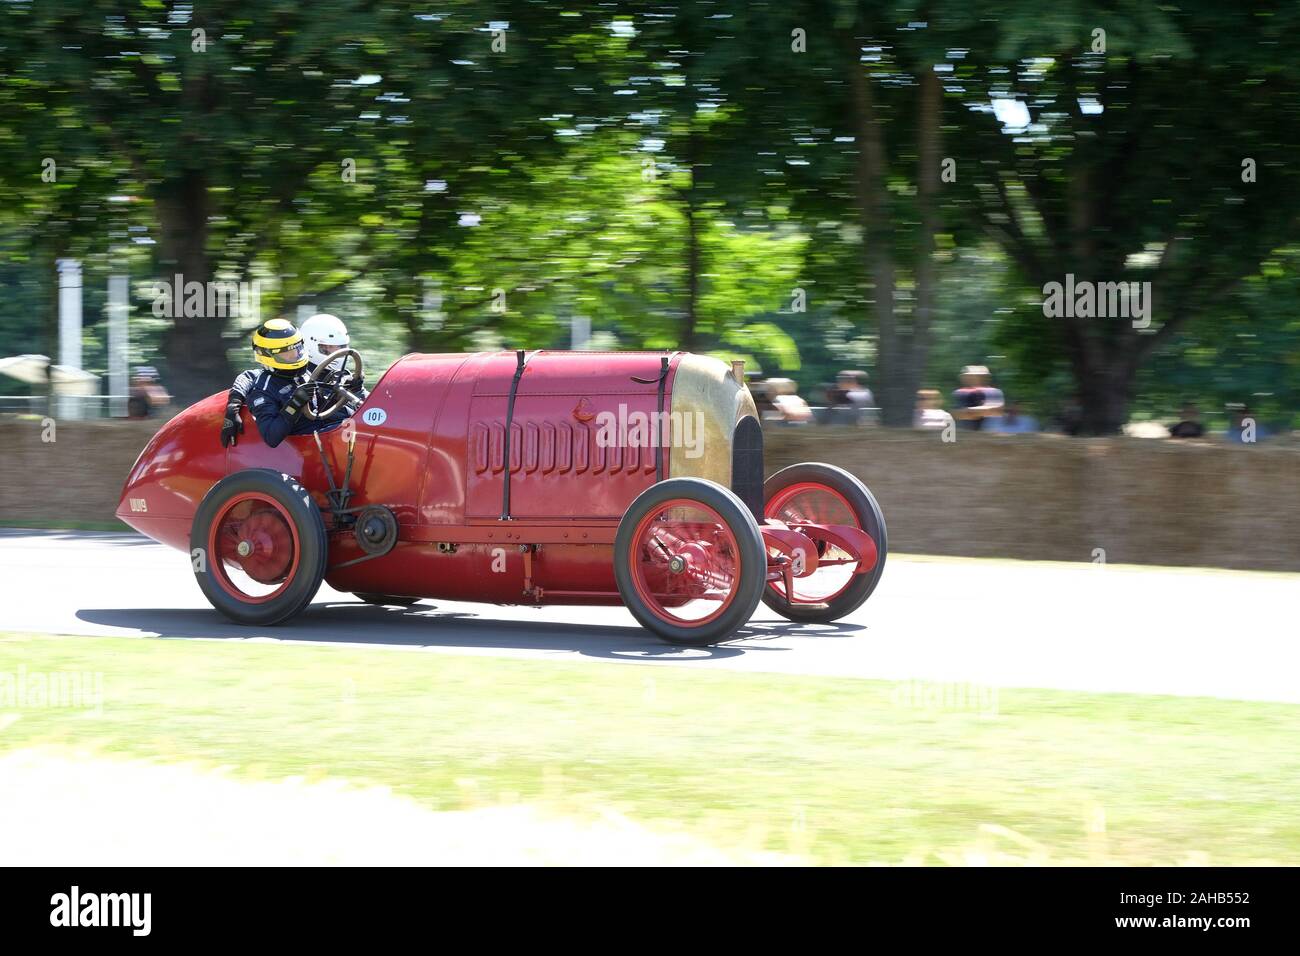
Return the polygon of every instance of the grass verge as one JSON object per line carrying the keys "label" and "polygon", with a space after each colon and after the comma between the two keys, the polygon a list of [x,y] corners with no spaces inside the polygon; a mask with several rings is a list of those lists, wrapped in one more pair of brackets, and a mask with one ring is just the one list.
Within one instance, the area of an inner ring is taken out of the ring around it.
{"label": "grass verge", "polygon": [[[434,809],[458,809],[527,800],[576,815],[611,808],[649,825],[683,831],[716,844],[796,853],[818,862],[1220,864],[1299,861],[1300,705],[1001,689],[994,700],[951,687],[594,662],[573,663],[389,650],[233,641],[145,640],[0,634],[0,752],[52,746],[95,754],[230,767],[238,779],[333,778],[385,785]],[[73,673],[103,675],[101,708],[42,705],[35,689]]]}
{"label": "grass verge", "polygon": [[41,519],[23,520],[0,518],[0,529],[72,531],[83,531],[135,533],[134,529],[117,519],[105,521],[91,521],[56,519]]}

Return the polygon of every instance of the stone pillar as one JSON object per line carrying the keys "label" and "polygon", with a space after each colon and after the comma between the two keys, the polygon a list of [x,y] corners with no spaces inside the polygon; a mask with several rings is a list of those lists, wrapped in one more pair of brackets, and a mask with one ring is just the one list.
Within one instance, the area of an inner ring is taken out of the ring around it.
{"label": "stone pillar", "polygon": [[[58,364],[73,369],[80,369],[82,365],[82,272],[80,260],[72,259],[57,259],[59,282],[59,347]],[[58,416],[64,419],[74,419],[82,417],[82,403],[68,395],[55,403]]]}
{"label": "stone pillar", "polygon": [[128,275],[112,275],[108,281],[108,332],[107,336],[108,368],[109,414],[114,417],[125,417],[128,413],[129,370],[129,298]]}

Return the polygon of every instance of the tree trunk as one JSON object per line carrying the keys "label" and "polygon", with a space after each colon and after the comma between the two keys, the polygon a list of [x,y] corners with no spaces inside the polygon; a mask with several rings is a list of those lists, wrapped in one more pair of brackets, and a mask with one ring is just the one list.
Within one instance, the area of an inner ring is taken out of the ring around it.
{"label": "tree trunk", "polygon": [[[199,282],[205,291],[213,277],[213,266],[207,248],[210,207],[206,177],[200,170],[186,170],[178,179],[168,180],[160,185],[154,199],[160,227],[159,255],[160,279],[173,287],[179,274],[183,283]],[[201,316],[172,315],[172,324],[163,337],[162,353],[167,364],[167,379],[164,383],[181,405],[187,405],[214,392],[229,389],[233,371],[227,358],[224,334],[227,324],[227,316],[209,314],[205,303]],[[180,298],[184,302],[183,287]]]}
{"label": "tree trunk", "polygon": [[855,198],[863,235],[863,267],[873,286],[873,309],[877,321],[879,348],[877,364],[879,384],[876,393],[882,408],[882,420],[886,425],[910,426],[912,419],[912,401],[907,392],[907,359],[897,329],[894,297],[895,274],[886,182],[885,145],[870,80],[859,58],[857,38],[847,37],[848,65],[857,151],[857,170],[855,178]]}
{"label": "tree trunk", "polygon": [[905,384],[908,402],[907,421],[896,423],[910,425],[916,395],[928,364],[930,334],[935,298],[936,273],[934,256],[940,219],[937,197],[940,172],[940,155],[942,84],[937,73],[931,68],[924,68],[919,78],[918,105],[918,141],[917,200],[920,222],[920,234],[915,271],[915,310],[910,332]]}
{"label": "tree trunk", "polygon": [[1080,382],[1081,420],[1081,431],[1083,435],[1102,436],[1119,434],[1127,420],[1129,404],[1134,390],[1134,377],[1121,366],[1111,370],[1104,370]]}

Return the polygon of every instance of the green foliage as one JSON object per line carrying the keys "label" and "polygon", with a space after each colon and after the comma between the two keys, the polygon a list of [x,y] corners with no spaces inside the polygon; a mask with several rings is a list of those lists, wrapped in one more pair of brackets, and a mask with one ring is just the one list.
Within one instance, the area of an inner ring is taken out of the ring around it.
{"label": "green foliage", "polygon": [[[16,0],[0,8],[0,321],[8,353],[54,349],[53,260],[70,255],[87,261],[87,364],[102,371],[102,282],[109,272],[127,267],[135,281],[134,359],[162,365],[178,395],[189,378],[205,389],[245,361],[247,318],[189,329],[149,315],[149,282],[176,272],[261,281],[263,313],[295,317],[306,306],[340,313],[380,365],[408,349],[457,350],[498,344],[565,347],[576,315],[607,345],[741,353],[769,373],[797,377],[806,392],[847,366],[874,369],[881,359],[873,255],[885,250],[895,269],[894,313],[904,332],[914,324],[927,262],[936,274],[931,334],[915,346],[921,383],[947,391],[963,363],[989,363],[1006,389],[1045,412],[1093,377],[1130,390],[1134,413],[1163,416],[1188,392],[1212,406],[1248,399],[1283,424],[1297,411],[1294,232],[1300,203],[1300,174],[1293,169],[1300,89],[1293,79],[1300,11],[1286,4],[1152,6],[1131,0],[1018,8],[984,2],[704,2],[649,9],[508,0],[488,12],[469,0],[427,4],[218,0],[195,7],[102,0]],[[1078,334],[1041,316],[1041,284],[1064,274],[1157,282],[1154,336],[1096,323]],[[928,252],[920,191],[918,88],[938,65],[943,86],[939,148],[957,172],[936,191],[937,250]],[[883,144],[886,200],[875,221],[862,207],[864,129]],[[1020,100],[1033,124],[1013,135],[994,118],[992,99]],[[850,80],[861,74],[876,105],[866,121]],[[1255,182],[1241,181],[1244,157],[1257,162]],[[1092,53],[1097,29],[1105,30],[1106,53]],[[1080,360],[1093,339],[1101,365]],[[58,169],[53,183],[41,179],[47,157]]]}

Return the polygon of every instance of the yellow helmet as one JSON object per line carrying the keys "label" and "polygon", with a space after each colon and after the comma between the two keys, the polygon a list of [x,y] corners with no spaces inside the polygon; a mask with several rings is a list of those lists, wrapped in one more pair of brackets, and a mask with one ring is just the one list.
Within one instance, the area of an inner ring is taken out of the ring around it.
{"label": "yellow helmet", "polygon": [[271,319],[259,326],[253,334],[253,349],[256,360],[261,364],[273,370],[289,371],[303,369],[307,363],[303,336],[289,321],[282,319]]}

